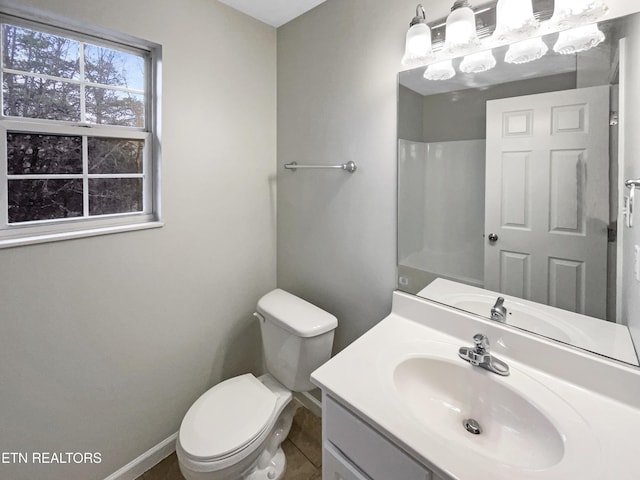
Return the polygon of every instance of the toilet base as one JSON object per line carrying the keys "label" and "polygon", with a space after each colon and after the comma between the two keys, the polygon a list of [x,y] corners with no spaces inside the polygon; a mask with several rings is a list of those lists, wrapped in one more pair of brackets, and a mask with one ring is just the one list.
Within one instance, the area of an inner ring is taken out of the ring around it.
{"label": "toilet base", "polygon": [[279,447],[269,462],[269,464],[266,468],[256,469],[246,477],[246,480],[281,480],[284,476],[286,469],[286,457],[281,447]]}

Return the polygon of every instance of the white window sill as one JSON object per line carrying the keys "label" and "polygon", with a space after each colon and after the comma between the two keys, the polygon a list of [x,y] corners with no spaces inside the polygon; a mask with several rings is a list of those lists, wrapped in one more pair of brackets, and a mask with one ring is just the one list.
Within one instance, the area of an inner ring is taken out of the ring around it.
{"label": "white window sill", "polygon": [[44,243],[74,239],[104,235],[163,227],[165,222],[159,221],[150,221],[150,222],[126,224],[127,225],[110,226],[63,232],[43,234],[30,236],[0,239],[0,249],[22,246]]}

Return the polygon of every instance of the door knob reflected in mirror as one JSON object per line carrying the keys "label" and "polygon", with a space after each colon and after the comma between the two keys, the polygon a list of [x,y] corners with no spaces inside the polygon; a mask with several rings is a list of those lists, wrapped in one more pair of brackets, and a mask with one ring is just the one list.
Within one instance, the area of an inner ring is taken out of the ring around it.
{"label": "door knob reflected in mirror", "polygon": [[498,239],[498,235],[494,233],[490,233],[488,236],[489,241],[492,242],[492,243],[497,241]]}

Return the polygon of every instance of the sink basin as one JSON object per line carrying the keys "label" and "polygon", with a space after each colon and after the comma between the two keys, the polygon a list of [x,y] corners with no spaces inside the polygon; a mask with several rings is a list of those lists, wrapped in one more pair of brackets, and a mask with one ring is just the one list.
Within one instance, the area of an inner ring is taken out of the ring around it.
{"label": "sink basin", "polygon": [[[444,432],[449,432],[467,449],[471,444],[483,449],[487,455],[503,463],[525,468],[547,468],[559,462],[564,455],[564,442],[561,434],[544,413],[518,393],[507,387],[498,375],[479,369],[432,358],[410,358],[399,364],[395,370],[394,383],[409,408],[417,418]],[[482,430],[479,435],[473,435],[464,429],[463,421],[470,418],[476,420]]]}
{"label": "sink basin", "polygon": [[[585,421],[566,402],[535,380],[511,366],[511,375],[503,377],[474,366],[457,357],[457,347],[434,342],[429,344],[428,355],[409,355],[397,360],[392,371],[392,380],[398,400],[406,407],[407,412],[431,434],[436,434],[443,443],[466,452],[466,458],[473,462],[475,458],[499,464],[510,471],[538,471],[552,468],[567,459],[567,447],[578,445],[595,445],[595,441]],[[471,418],[479,424],[481,432],[476,434],[465,428],[464,422]]]}

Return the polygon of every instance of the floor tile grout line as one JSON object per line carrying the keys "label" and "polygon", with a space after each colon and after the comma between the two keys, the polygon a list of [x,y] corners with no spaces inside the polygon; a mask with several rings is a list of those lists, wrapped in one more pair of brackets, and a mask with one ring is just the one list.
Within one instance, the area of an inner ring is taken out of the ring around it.
{"label": "floor tile grout line", "polygon": [[[290,441],[296,448],[316,469],[320,469],[322,466],[322,461],[317,467],[315,462],[306,455],[303,449],[296,444],[294,439],[288,436],[287,437]],[[311,442],[309,443],[316,443],[312,441],[313,437],[304,429],[302,424],[298,423],[296,425],[302,435],[307,437]],[[321,443],[317,446],[321,449]],[[300,408],[305,408],[304,406]]]}
{"label": "floor tile grout line", "polygon": [[314,473],[321,473],[321,469],[318,467],[316,467],[314,463],[310,460],[309,459],[291,439],[288,439],[292,446],[304,457],[306,461],[310,464],[314,471]]}
{"label": "floor tile grout line", "polygon": [[292,439],[289,439],[290,442],[302,455],[316,470],[320,469],[323,463],[319,463],[321,464],[317,466],[316,465],[304,452]]}
{"label": "floor tile grout line", "polygon": [[309,458],[293,440],[289,439],[290,442],[294,447],[316,470],[319,468],[315,466],[315,465]]}

